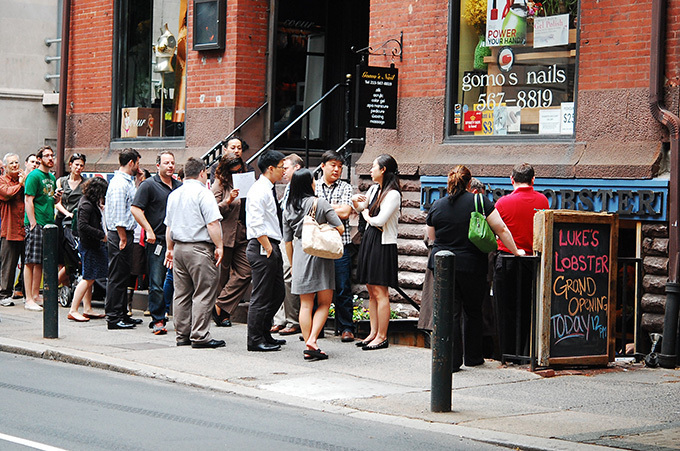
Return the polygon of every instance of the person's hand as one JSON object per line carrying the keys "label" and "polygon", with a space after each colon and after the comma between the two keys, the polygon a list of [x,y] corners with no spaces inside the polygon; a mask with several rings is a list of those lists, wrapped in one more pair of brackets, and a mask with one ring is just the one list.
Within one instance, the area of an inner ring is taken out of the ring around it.
{"label": "person's hand", "polygon": [[232,189],[229,194],[229,198],[228,203],[231,204],[239,195],[239,189]]}
{"label": "person's hand", "polygon": [[168,249],[166,252],[165,257],[164,264],[166,268],[171,269],[173,268],[173,250]]}
{"label": "person's hand", "polygon": [[150,244],[155,244],[156,240],[156,237],[154,232],[151,228],[150,230],[145,230],[146,234],[146,236],[145,241]]}
{"label": "person's hand", "polygon": [[36,222],[31,223],[30,221],[29,223],[31,232],[32,231],[33,231],[37,224]]}
{"label": "person's hand", "polygon": [[108,241],[106,234],[102,239],[101,241],[105,243],[109,242]]}
{"label": "person's hand", "polygon": [[215,263],[217,267],[219,267],[223,258],[224,252],[224,248],[221,246],[216,246],[215,249],[214,253]]}
{"label": "person's hand", "polygon": [[526,252],[522,249],[519,249],[518,247],[518,251],[516,255],[519,256],[526,256]]}
{"label": "person's hand", "polygon": [[26,175],[24,171],[23,170],[19,172],[18,176],[18,180],[20,185],[24,185]]}
{"label": "person's hand", "polygon": [[267,258],[271,258],[270,257],[273,251],[273,247],[270,243],[267,247],[264,248],[266,253]]}
{"label": "person's hand", "polygon": [[361,194],[356,194],[352,196],[352,201],[356,203],[362,202],[360,203],[366,202],[367,198],[365,195]]}
{"label": "person's hand", "polygon": [[63,192],[63,188],[58,188],[55,192],[54,197],[55,203],[56,203],[60,202]]}
{"label": "person's hand", "polygon": [[121,250],[121,251],[126,247],[127,243],[127,238],[125,235],[124,237],[120,239],[119,244],[119,250]]}

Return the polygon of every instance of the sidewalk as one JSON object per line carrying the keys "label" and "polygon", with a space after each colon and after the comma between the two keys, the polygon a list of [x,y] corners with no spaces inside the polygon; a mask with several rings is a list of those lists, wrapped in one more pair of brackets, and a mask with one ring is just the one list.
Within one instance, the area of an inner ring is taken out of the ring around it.
{"label": "sidewalk", "polygon": [[465,368],[454,374],[453,413],[430,413],[430,382],[431,352],[426,349],[392,345],[388,349],[368,352],[329,334],[318,343],[330,357],[327,361],[307,362],[302,359],[303,346],[297,335],[286,337],[289,343],[279,352],[256,353],[246,352],[246,325],[236,324],[230,328],[212,328],[213,338],[226,340],[226,347],[214,350],[176,347],[172,322],[168,323],[168,336],[154,336],[145,323],[131,331],[107,330],[104,319],[79,324],[66,319],[67,309],[60,308],[59,339],[42,339],[42,313],[25,311],[21,301],[14,307],[0,307],[0,351],[17,353],[95,367],[201,387],[298,406],[461,436],[475,440],[523,449],[597,449],[602,446],[641,450],[680,449],[680,370],[648,369],[640,365],[620,364],[606,370],[558,371],[558,377],[543,378],[522,367],[503,367],[499,362],[488,361],[481,367]]}

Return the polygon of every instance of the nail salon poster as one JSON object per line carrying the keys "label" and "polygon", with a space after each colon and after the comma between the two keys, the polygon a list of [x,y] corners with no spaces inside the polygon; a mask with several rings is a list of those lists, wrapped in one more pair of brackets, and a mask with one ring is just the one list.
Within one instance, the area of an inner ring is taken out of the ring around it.
{"label": "nail salon poster", "polygon": [[527,9],[526,5],[523,1],[505,0],[488,0],[487,5],[487,15],[486,44],[488,47],[509,46],[522,45],[526,45],[527,15]]}

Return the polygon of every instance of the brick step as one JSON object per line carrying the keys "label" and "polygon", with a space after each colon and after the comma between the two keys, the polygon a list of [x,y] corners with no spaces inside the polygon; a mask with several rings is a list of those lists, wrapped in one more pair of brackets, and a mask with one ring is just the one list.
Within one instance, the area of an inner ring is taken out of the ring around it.
{"label": "brick step", "polygon": [[406,288],[421,289],[424,281],[425,274],[422,272],[400,271],[398,273],[398,281],[399,285],[402,289]]}
{"label": "brick step", "polygon": [[426,225],[422,224],[406,224],[400,223],[398,227],[398,238],[418,240],[422,241],[425,235],[426,231]]}
{"label": "brick step", "polygon": [[427,216],[427,212],[423,211],[419,208],[405,207],[407,208],[402,208],[400,222],[404,224],[424,224]]}

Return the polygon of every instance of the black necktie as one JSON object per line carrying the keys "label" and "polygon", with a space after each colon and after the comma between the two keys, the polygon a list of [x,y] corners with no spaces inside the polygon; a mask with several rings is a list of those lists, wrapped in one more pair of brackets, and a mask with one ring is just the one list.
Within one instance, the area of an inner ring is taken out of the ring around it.
{"label": "black necktie", "polygon": [[272,186],[272,192],[275,202],[277,211],[277,215],[279,223],[280,230],[282,230],[282,210],[280,205],[277,199],[276,186]]}

